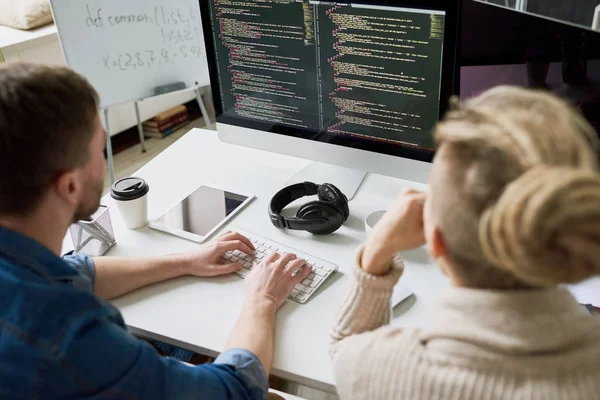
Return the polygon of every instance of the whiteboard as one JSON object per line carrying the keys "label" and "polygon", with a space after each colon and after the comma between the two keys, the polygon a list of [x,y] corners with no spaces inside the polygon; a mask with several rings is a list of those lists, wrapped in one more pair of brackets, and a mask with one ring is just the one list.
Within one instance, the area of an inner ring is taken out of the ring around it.
{"label": "whiteboard", "polygon": [[99,93],[101,107],[152,97],[155,87],[183,81],[188,89],[210,84],[199,6],[198,0],[51,0],[52,11],[67,65],[87,78]]}

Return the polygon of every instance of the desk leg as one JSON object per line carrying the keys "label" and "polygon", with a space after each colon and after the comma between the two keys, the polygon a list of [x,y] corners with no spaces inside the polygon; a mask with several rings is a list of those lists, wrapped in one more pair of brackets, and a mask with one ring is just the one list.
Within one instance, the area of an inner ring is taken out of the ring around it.
{"label": "desk leg", "polygon": [[109,108],[105,108],[104,111],[105,122],[106,136],[106,142],[107,160],[111,185],[115,183],[114,170],[114,160],[113,155],[111,138],[109,126],[108,109]]}
{"label": "desk leg", "polygon": [[205,124],[207,129],[212,129],[212,125],[210,121],[210,119],[206,110],[206,108],[198,87],[195,91],[196,98],[202,113]]}
{"label": "desk leg", "polygon": [[134,102],[137,121],[138,133],[139,135],[142,152],[143,153],[147,152],[146,151],[145,140],[143,128],[141,119],[140,117],[139,106],[138,101]]}

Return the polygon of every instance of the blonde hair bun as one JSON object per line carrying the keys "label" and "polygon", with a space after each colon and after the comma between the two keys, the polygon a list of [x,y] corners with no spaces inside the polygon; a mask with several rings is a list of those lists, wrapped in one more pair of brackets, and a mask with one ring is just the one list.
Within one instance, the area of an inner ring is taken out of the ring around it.
{"label": "blonde hair bun", "polygon": [[591,275],[600,273],[600,175],[591,169],[540,165],[530,169],[508,185],[496,203],[484,211],[479,222],[479,238],[484,255],[497,267],[507,271],[523,281],[536,286],[550,287],[560,283],[577,282]]}

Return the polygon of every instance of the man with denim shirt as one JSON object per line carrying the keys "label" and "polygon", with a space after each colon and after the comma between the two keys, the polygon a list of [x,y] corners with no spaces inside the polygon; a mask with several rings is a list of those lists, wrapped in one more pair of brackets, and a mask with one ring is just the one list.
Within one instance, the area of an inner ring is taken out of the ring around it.
{"label": "man with denim shirt", "polygon": [[0,399],[46,399],[67,398],[90,399],[265,399],[268,388],[267,378],[273,357],[275,314],[295,285],[310,273],[310,268],[292,254],[272,255],[252,271],[245,281],[246,295],[241,315],[226,344],[226,349],[213,364],[194,366],[158,354],[150,345],[129,335],[118,310],[105,301],[149,284],[184,275],[211,276],[231,273],[241,265],[219,265],[219,258],[225,251],[238,250],[250,254],[255,250],[248,239],[236,233],[227,233],[189,253],[153,258],[92,258],[74,253],[60,258],[62,240],[71,222],[92,214],[99,205],[105,170],[103,154],[105,135],[97,114],[98,96],[86,80],[68,69],[25,64],[0,67]]}

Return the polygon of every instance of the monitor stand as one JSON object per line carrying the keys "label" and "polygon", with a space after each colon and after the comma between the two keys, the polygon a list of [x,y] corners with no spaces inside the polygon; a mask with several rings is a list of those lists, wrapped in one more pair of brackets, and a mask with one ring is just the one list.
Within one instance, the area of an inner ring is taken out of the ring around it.
{"label": "monitor stand", "polygon": [[337,187],[347,196],[348,200],[352,200],[357,192],[362,182],[368,173],[356,170],[318,162],[311,162],[293,176],[286,182],[286,186],[303,182],[312,182],[317,184],[330,183]]}

